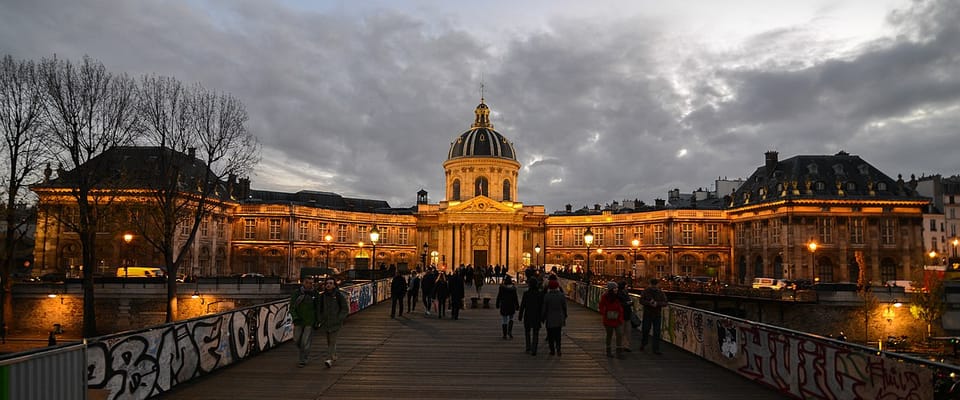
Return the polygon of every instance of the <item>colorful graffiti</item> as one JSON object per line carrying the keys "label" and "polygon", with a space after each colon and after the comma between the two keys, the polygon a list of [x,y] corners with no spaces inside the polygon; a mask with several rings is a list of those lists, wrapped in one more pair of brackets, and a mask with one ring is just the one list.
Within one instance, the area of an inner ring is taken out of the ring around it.
{"label": "colorful graffiti", "polygon": [[[758,383],[772,387],[791,397],[808,399],[934,399],[933,369],[921,363],[905,362],[864,347],[836,342],[815,336],[679,305],[672,304],[663,310],[663,338],[674,345],[740,374]],[[578,293],[567,297],[582,304],[587,297]]]}
{"label": "colorful graffiti", "polygon": [[290,320],[287,301],[280,301],[259,306],[243,309],[124,335],[102,337],[96,341],[88,343],[87,351],[88,367],[88,388],[108,390],[110,399],[142,399],[162,393],[181,383],[256,354],[276,346],[292,337],[292,326]]}
{"label": "colorful graffiti", "polygon": [[[210,373],[217,369],[249,358],[291,339],[293,329],[288,307],[288,300],[284,299],[261,305],[171,324],[167,324],[145,330],[91,339],[86,346],[88,388],[105,392],[109,400],[144,399],[164,393],[177,385]],[[376,286],[387,286],[380,281],[341,288],[349,300],[351,314],[384,300],[385,296]]]}

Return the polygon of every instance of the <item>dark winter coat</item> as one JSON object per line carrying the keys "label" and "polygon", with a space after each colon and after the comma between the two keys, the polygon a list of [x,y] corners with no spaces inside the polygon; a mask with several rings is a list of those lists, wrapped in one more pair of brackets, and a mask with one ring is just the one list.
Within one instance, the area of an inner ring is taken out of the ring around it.
{"label": "dark winter coat", "polygon": [[539,290],[539,288],[529,288],[524,294],[519,309],[519,314],[518,319],[524,322],[524,327],[539,327],[542,321],[542,312],[544,296],[544,293]]}
{"label": "dark winter coat", "polygon": [[543,300],[542,317],[547,328],[555,328],[564,326],[567,315],[567,302],[565,296],[557,289],[547,290]]}
{"label": "dark winter coat", "polygon": [[437,278],[437,274],[433,272],[429,272],[425,274],[421,282],[422,293],[424,297],[434,297],[434,291]]}
{"label": "dark winter coat", "polygon": [[502,284],[499,288],[496,300],[496,306],[500,311],[500,315],[514,315],[519,307],[519,303],[517,289],[513,284]]}
{"label": "dark winter coat", "polygon": [[451,303],[458,302],[462,302],[465,296],[465,285],[464,281],[462,277],[459,273],[455,273],[450,276],[448,283],[448,286],[450,295]]}
{"label": "dark winter coat", "polygon": [[407,290],[407,282],[403,277],[399,275],[395,275],[392,281],[391,286],[391,297],[403,297]]}

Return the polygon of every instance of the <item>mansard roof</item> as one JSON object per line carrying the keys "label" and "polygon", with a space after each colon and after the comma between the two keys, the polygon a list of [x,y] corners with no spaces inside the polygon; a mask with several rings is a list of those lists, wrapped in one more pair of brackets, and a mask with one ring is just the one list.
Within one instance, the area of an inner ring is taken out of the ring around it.
{"label": "mansard roof", "polygon": [[718,194],[726,197],[727,209],[788,199],[849,200],[924,200],[914,189],[900,178],[894,180],[858,156],[842,152],[832,155],[800,155],[781,161],[777,160],[777,152],[768,152],[766,165],[759,167],[733,194]]}
{"label": "mansard roof", "polygon": [[[178,190],[185,193],[199,193],[200,183],[205,179],[208,169],[206,164],[192,155],[175,151],[169,148],[149,146],[119,146],[108,149],[73,170],[58,169],[55,178],[51,178],[53,171],[47,166],[44,181],[31,186],[31,189],[67,189],[77,187],[81,178],[89,179],[92,188],[117,190],[130,189],[156,189],[175,178]],[[225,201],[231,200],[231,193],[234,185],[219,181],[212,197]],[[216,179],[216,175],[211,172],[210,176]]]}
{"label": "mansard roof", "polygon": [[279,203],[294,204],[334,210],[388,214],[413,214],[413,208],[391,208],[387,202],[383,200],[348,198],[336,193],[320,191],[310,191],[306,190],[293,193],[262,190],[251,190],[248,198],[244,199],[242,203]]}

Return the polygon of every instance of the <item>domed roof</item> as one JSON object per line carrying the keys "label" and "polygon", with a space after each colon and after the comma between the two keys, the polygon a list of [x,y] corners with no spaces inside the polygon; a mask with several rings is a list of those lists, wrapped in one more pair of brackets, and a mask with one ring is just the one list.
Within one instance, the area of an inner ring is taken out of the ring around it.
{"label": "domed roof", "polygon": [[497,157],[510,159],[516,161],[515,152],[512,143],[499,133],[493,129],[493,125],[489,121],[489,109],[482,98],[480,103],[475,110],[476,119],[469,130],[461,134],[451,145],[448,155],[448,159],[463,157]]}

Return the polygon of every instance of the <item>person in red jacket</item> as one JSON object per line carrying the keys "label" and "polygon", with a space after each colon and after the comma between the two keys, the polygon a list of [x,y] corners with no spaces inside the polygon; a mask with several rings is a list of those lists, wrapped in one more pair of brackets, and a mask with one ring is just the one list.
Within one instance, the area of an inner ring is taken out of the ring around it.
{"label": "person in red jacket", "polygon": [[601,297],[599,304],[599,309],[603,325],[606,331],[606,353],[607,357],[615,357],[611,351],[611,339],[614,334],[616,337],[616,355],[619,359],[623,353],[622,342],[622,329],[624,321],[624,310],[617,291],[618,286],[616,282],[611,281],[606,284],[606,291]]}

